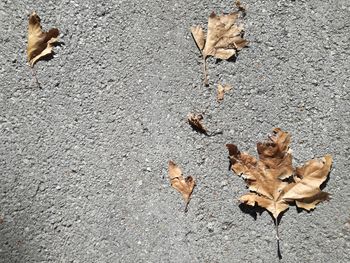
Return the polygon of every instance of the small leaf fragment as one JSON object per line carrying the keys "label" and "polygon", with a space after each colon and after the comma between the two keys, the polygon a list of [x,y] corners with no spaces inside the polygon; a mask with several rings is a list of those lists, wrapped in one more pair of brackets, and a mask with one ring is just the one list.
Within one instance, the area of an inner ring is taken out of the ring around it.
{"label": "small leaf fragment", "polygon": [[188,117],[188,121],[192,128],[197,131],[201,133],[207,134],[207,130],[202,123],[203,117],[203,115],[201,114],[189,113],[187,117]]}
{"label": "small leaf fragment", "polygon": [[40,17],[34,12],[30,15],[29,20],[28,35],[27,58],[30,66],[33,67],[36,62],[43,57],[51,53],[54,45],[58,40],[59,32],[58,28],[52,28],[47,32],[43,32],[40,23]]}
{"label": "small leaf fragment", "polygon": [[171,182],[171,186],[179,192],[181,193],[186,205],[185,208],[185,212],[187,212],[187,208],[190,200],[191,195],[196,184],[194,179],[191,175],[185,178],[183,177],[182,172],[179,166],[174,163],[173,161],[169,161],[168,164],[168,174]]}
{"label": "small leaf fragment", "polygon": [[224,86],[219,83],[218,85],[217,92],[217,101],[220,102],[224,99],[224,96],[225,92],[226,92],[232,89],[232,87],[228,85],[226,85]]}

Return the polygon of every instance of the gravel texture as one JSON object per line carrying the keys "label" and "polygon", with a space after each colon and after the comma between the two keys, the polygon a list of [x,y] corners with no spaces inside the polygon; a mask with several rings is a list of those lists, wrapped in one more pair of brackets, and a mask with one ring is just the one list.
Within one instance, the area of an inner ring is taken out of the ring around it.
{"label": "gravel texture", "polygon": [[[247,191],[242,180],[228,171],[226,143],[237,143],[241,149],[255,154],[255,143],[262,138],[275,126],[291,132],[295,166],[330,152],[335,159],[326,190],[332,194],[331,201],[320,204],[312,213],[298,212],[293,206],[283,216],[280,225],[282,262],[350,262],[349,141],[350,120],[349,91],[350,62],[349,58],[350,4],[348,0],[303,1],[299,0],[247,0],[246,34],[251,46],[242,50],[234,62],[208,60],[210,87],[203,87],[200,54],[188,30],[191,25],[206,24],[207,18],[213,10],[219,13],[233,11],[232,1],[166,1],[162,0],[122,1],[56,1],[0,0],[1,79],[0,110],[0,262],[270,262],[277,262],[275,234],[271,216],[266,211],[254,218],[238,206],[238,197]],[[41,16],[43,28],[59,27],[63,44],[54,49],[56,54],[52,60],[37,62],[36,67],[41,89],[34,86],[26,60],[28,15],[34,10]],[[184,204],[179,194],[171,188],[167,176],[167,162],[171,159],[179,164],[186,175],[193,175],[198,181],[187,214],[183,213]],[[193,131],[186,121],[186,115],[192,111],[202,112],[209,131],[218,132],[215,136],[206,136]],[[234,86],[220,105],[216,101],[216,86],[218,82]]]}

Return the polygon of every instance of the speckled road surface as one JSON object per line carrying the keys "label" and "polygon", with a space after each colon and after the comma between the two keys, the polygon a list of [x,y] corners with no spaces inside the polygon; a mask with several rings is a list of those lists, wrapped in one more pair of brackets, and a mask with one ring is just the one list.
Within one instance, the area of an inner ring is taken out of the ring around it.
{"label": "speckled road surface", "polygon": [[[273,221],[267,211],[254,218],[240,209],[237,198],[246,191],[243,181],[229,171],[225,143],[236,143],[241,149],[255,154],[255,144],[275,126],[291,132],[294,164],[299,165],[312,158],[331,153],[335,161],[325,190],[332,194],[332,200],[321,204],[312,213],[298,212],[292,206],[280,222],[282,262],[349,262],[350,207],[349,140],[350,123],[349,88],[350,62],[349,58],[350,2],[346,0],[322,1],[310,0],[246,1],[247,15],[245,19],[246,36],[251,46],[241,51],[235,62],[208,60],[210,87],[203,87],[200,54],[190,34],[189,27],[196,24],[205,24],[210,12],[232,12],[233,4],[229,1],[77,1],[36,1],[0,0],[0,58],[1,62],[0,119],[0,262],[272,262],[278,262]],[[35,9],[41,18],[44,30],[58,26],[63,44],[55,48],[56,55],[51,60],[38,62],[36,68],[41,90],[34,86],[26,61],[26,50],[28,16]],[[187,214],[183,214],[183,203],[179,194],[171,188],[167,176],[167,163],[171,158],[182,167],[185,174],[195,176],[197,183]],[[217,135],[210,137],[196,133],[186,122],[187,113],[194,111],[203,113],[205,125]],[[233,88],[220,105],[216,101],[216,86],[218,82],[230,84]]]}

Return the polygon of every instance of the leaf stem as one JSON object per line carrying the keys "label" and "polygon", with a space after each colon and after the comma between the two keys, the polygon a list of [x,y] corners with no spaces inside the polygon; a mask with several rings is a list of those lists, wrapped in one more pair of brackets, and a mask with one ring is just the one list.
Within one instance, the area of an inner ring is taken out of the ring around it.
{"label": "leaf stem", "polygon": [[188,211],[189,200],[188,200],[185,205],[185,207],[184,212],[187,213]]}
{"label": "leaf stem", "polygon": [[274,220],[276,232],[277,250],[277,254],[279,259],[282,259],[282,257],[280,249],[280,240],[279,236],[278,223],[278,219],[274,217]]}
{"label": "leaf stem", "polygon": [[204,85],[207,86],[208,86],[208,78],[207,69],[206,58],[207,57],[203,56],[203,65],[204,81]]}
{"label": "leaf stem", "polygon": [[40,84],[37,78],[36,72],[33,66],[30,66],[31,71],[32,75],[33,78],[38,88],[40,88]]}
{"label": "leaf stem", "polygon": [[276,238],[278,242],[280,240],[279,237],[278,222],[277,218],[274,217],[275,226],[276,232]]}

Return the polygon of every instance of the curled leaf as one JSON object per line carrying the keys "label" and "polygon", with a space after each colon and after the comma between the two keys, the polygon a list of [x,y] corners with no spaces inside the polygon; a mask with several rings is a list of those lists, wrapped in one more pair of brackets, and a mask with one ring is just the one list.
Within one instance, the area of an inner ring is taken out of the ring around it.
{"label": "curled leaf", "polygon": [[28,35],[27,58],[30,66],[33,67],[36,62],[41,58],[51,53],[54,43],[58,41],[59,31],[56,27],[51,29],[47,32],[43,32],[40,23],[40,19],[38,15],[34,12],[30,15],[29,20]]}
{"label": "curled leaf", "polygon": [[189,176],[185,178],[183,177],[182,172],[178,165],[176,165],[173,161],[169,161],[168,164],[168,174],[171,182],[171,186],[179,192],[181,193],[186,205],[185,208],[185,212],[187,212],[187,208],[190,200],[191,195],[195,186],[195,181],[193,177]]}
{"label": "curled leaf", "polygon": [[295,201],[297,206],[304,209],[309,210],[314,209],[317,204],[322,201],[329,199],[329,194],[320,190],[320,185],[326,180],[330,170],[332,162],[332,157],[329,155],[327,155],[320,160],[315,159],[311,160],[306,163],[301,167],[296,168],[296,173],[294,177],[294,182],[288,190],[283,196],[283,199],[287,201]]}
{"label": "curled leaf", "polygon": [[245,6],[242,5],[240,0],[236,0],[235,4],[239,11],[241,11],[243,16],[247,15],[246,14],[246,10]]}
{"label": "curled leaf", "polygon": [[189,123],[193,129],[201,133],[207,134],[207,130],[202,123],[203,117],[203,116],[204,115],[200,114],[189,113],[187,117]]}
{"label": "curled leaf", "polygon": [[210,56],[220,59],[226,60],[230,58],[236,54],[238,50],[240,50],[246,46],[248,42],[242,37],[243,33],[243,26],[236,24],[237,20],[239,16],[239,12],[234,12],[230,14],[217,15],[213,12],[208,19],[208,31],[206,37],[203,30],[199,25],[191,27],[191,32],[194,39],[196,43],[202,54],[203,60],[204,81],[205,85],[208,85],[206,58]]}

